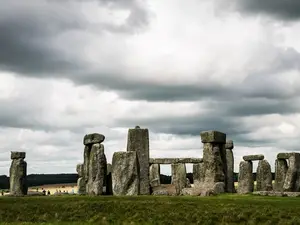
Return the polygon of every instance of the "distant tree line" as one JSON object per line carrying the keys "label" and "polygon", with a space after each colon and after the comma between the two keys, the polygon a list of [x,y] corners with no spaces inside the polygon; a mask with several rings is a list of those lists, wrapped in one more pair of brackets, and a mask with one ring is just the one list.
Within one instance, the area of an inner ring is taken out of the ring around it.
{"label": "distant tree line", "polygon": [[[78,174],[31,174],[27,176],[28,184],[28,186],[32,187],[33,186],[39,186],[49,184],[55,184],[72,183],[76,183],[78,178]],[[9,187],[9,179],[10,178],[5,175],[0,175],[0,189],[8,189]],[[171,182],[171,176],[160,174],[160,179],[162,184],[170,184]],[[187,178],[189,178],[190,182],[193,183],[193,174],[191,173],[187,173]],[[238,173],[234,173],[234,182],[238,182]],[[253,173],[253,177],[255,181],[256,179],[256,173]],[[272,172],[273,179],[273,181],[275,176]]]}

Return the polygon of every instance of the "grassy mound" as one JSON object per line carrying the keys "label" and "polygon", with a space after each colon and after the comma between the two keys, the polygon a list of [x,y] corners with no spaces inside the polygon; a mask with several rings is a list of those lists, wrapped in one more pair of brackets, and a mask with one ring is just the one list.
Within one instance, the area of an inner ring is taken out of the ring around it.
{"label": "grassy mound", "polygon": [[156,196],[120,197],[104,196],[98,197],[76,196],[57,196],[29,197],[20,198],[8,197],[0,197],[0,218],[1,224],[13,224],[17,222],[24,222],[19,224],[31,224],[35,223],[54,224],[84,224],[88,223],[97,224],[273,224],[300,224],[300,198],[276,197],[248,196],[227,195],[212,197],[178,197]]}

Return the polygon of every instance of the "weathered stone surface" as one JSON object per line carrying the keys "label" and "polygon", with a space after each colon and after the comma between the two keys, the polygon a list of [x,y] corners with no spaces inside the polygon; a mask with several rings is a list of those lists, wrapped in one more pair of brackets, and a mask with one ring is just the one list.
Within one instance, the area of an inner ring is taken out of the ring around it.
{"label": "weathered stone surface", "polygon": [[190,178],[186,178],[186,188],[191,188],[192,186],[191,187],[191,183],[189,179]]}
{"label": "weathered stone surface", "polygon": [[300,197],[300,192],[283,192],[284,194],[285,195],[289,197]]}
{"label": "weathered stone surface", "polygon": [[238,184],[237,193],[241,194],[245,194],[253,192],[254,186],[253,175],[252,170],[253,172],[253,166],[252,161],[241,161],[239,167],[239,171]]}
{"label": "weathered stone surface", "polygon": [[76,169],[77,172],[79,177],[83,177],[84,173],[84,165],[82,164],[77,164]]}
{"label": "weathered stone surface", "polygon": [[225,182],[225,176],[227,168],[226,163],[226,155],[225,157],[226,152],[224,144],[218,144],[204,143],[203,152],[203,164],[205,177],[204,178],[204,186],[208,188],[212,188],[216,182]]}
{"label": "weathered stone surface", "polygon": [[277,155],[277,159],[288,159],[291,155],[291,153],[278,153]]}
{"label": "weathered stone surface", "polygon": [[175,186],[177,196],[178,195],[180,195],[182,191],[182,189],[186,187],[186,168],[185,164],[181,163],[171,164],[172,173],[173,177],[172,178],[173,183]]}
{"label": "weathered stone surface", "polygon": [[235,192],[234,183],[234,158],[232,149],[226,148],[226,155],[227,173],[227,178],[226,180],[227,184],[226,186],[227,190],[225,190],[229,193],[233,193]]}
{"label": "weathered stone surface", "polygon": [[79,177],[77,181],[78,194],[82,195],[85,194],[86,194],[86,183],[83,177]]}
{"label": "weathered stone surface", "polygon": [[284,192],[268,191],[256,191],[252,193],[255,195],[268,196],[272,196],[283,197],[288,195],[284,194]]}
{"label": "weathered stone surface", "polygon": [[182,163],[199,163],[203,162],[203,159],[201,158],[150,158],[149,163],[152,164],[165,164]]}
{"label": "weathered stone surface", "polygon": [[89,168],[90,158],[91,146],[85,146],[84,151],[84,161],[83,165],[84,169],[83,173],[84,171],[83,178],[84,178],[86,183],[87,183],[89,175]]}
{"label": "weathered stone surface", "polygon": [[243,156],[243,160],[246,161],[250,161],[263,160],[264,159],[264,155],[263,155],[259,154],[261,155],[251,155]]}
{"label": "weathered stone surface", "polygon": [[204,180],[204,164],[202,163],[194,163],[193,166],[193,176],[194,186],[200,185]]}
{"label": "weathered stone surface", "polygon": [[226,134],[218,131],[205,131],[200,133],[202,143],[220,143],[225,144],[226,142]]}
{"label": "weathered stone surface", "polygon": [[212,196],[220,194],[225,192],[225,183],[223,182],[216,182],[212,188],[207,188],[204,186],[201,191],[201,196]]}
{"label": "weathered stone surface", "polygon": [[12,161],[14,159],[25,159],[26,155],[26,152],[16,152],[12,151],[11,153],[11,157]]}
{"label": "weathered stone surface", "polygon": [[288,169],[288,165],[286,159],[276,159],[275,162],[275,179],[274,190],[282,192],[283,190],[283,186],[285,181],[286,173]]}
{"label": "weathered stone surface", "polygon": [[15,196],[21,196],[26,195],[28,191],[27,180],[27,164],[22,157],[17,159],[13,159],[10,169],[10,195]]}
{"label": "weathered stone surface", "polygon": [[111,195],[113,194],[112,187],[112,166],[111,164],[107,164],[107,169],[106,184],[105,182],[106,188],[106,195]]}
{"label": "weathered stone surface", "polygon": [[283,187],[284,192],[298,192],[300,188],[300,165],[300,154],[298,153],[290,153],[291,155],[288,160],[289,160],[289,165],[288,169],[286,173],[285,181]]}
{"label": "weathered stone surface", "polygon": [[99,143],[99,144],[103,142],[105,140],[105,136],[101,134],[97,133],[93,133],[91,134],[87,134],[84,136],[83,143],[85,145],[90,145]]}
{"label": "weathered stone surface", "polygon": [[231,140],[227,140],[225,146],[226,149],[231,149],[231,151],[234,147],[233,141]]}
{"label": "weathered stone surface", "polygon": [[256,190],[259,191],[271,191],[273,190],[272,183],[272,176],[271,167],[267,160],[260,160],[258,164],[257,170],[256,181]]}
{"label": "weathered stone surface", "polygon": [[112,178],[113,194],[117,196],[122,195],[139,195],[139,172],[137,154],[135,151],[131,151],[127,152],[115,152],[113,156],[112,163]]}
{"label": "weathered stone surface", "polygon": [[89,163],[89,175],[87,185],[87,194],[92,195],[102,195],[103,193],[104,181],[105,183],[107,172],[107,164],[106,157],[104,153],[104,147],[102,144],[96,143],[98,144],[93,144],[91,149]]}
{"label": "weathered stone surface", "polygon": [[160,185],[160,165],[158,164],[152,164],[150,167],[150,184],[152,188]]}
{"label": "weathered stone surface", "polygon": [[139,168],[139,172],[140,180],[139,178],[140,186],[140,194],[142,195],[146,195],[150,194],[150,190],[149,171],[149,134],[148,129],[142,129],[137,126],[136,127],[136,128],[127,130],[129,131],[128,132],[127,151],[136,151],[138,160]]}

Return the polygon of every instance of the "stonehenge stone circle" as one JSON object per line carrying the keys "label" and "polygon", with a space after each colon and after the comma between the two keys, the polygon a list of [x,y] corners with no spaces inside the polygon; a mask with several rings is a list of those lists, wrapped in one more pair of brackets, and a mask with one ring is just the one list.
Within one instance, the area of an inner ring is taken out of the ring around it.
{"label": "stonehenge stone circle", "polygon": [[150,181],[150,186],[153,187],[151,188],[156,187],[160,185],[160,165],[158,164],[154,164],[150,165],[150,173],[149,177]]}
{"label": "stonehenge stone circle", "polygon": [[[128,129],[128,133],[126,151],[120,152],[114,152],[112,160],[112,165],[107,164],[102,142],[105,140],[105,136],[101,134],[95,133],[85,135],[83,139],[84,146],[83,164],[77,164],[77,171],[79,178],[77,183],[79,194],[100,195],[105,194],[112,195],[185,195],[209,196],[225,192],[243,194],[253,193],[254,189],[253,168],[253,161],[259,161],[256,176],[256,190],[255,194],[270,196],[300,196],[300,153],[290,152],[278,153],[275,163],[275,177],[274,188],[272,184],[272,178],[271,167],[268,161],[264,159],[264,155],[249,155],[243,156],[243,160],[239,163],[238,186],[235,191],[234,182],[234,157],[233,152],[234,144],[232,140],[226,140],[226,134],[218,131],[205,131],[200,133],[201,141],[203,144],[203,157],[193,158],[150,158],[149,145],[149,131],[136,126],[134,129]],[[160,179],[160,164],[171,164],[172,172],[172,176],[171,185],[162,185]],[[18,167],[21,172],[25,168],[24,163],[25,153],[21,152],[12,152],[11,157],[13,161],[19,162]],[[192,186],[186,175],[186,163],[193,164],[193,177],[194,183]],[[11,177],[12,187],[17,186],[13,175]],[[24,192],[19,191],[17,195],[23,195]],[[12,169],[11,174],[15,173]]]}
{"label": "stonehenge stone circle", "polygon": [[28,190],[27,179],[27,163],[24,161],[26,154],[25,152],[11,152],[11,157],[12,161],[9,172],[10,176],[10,195],[15,196],[22,196],[27,195]]}
{"label": "stonehenge stone circle", "polygon": [[139,166],[137,157],[137,153],[134,151],[130,151],[128,152],[116,152],[113,154],[112,165],[112,183],[113,195],[119,196],[122,195],[139,195],[140,193],[140,185]]}
{"label": "stonehenge stone circle", "polygon": [[137,126],[133,129],[129,129],[128,131],[127,152],[134,151],[137,153],[137,156],[139,167],[140,194],[143,195],[149,195],[150,193],[149,169],[149,134],[148,129],[142,129],[138,126]]}
{"label": "stonehenge stone circle", "polygon": [[254,184],[253,175],[252,170],[253,172],[253,165],[252,161],[241,161],[239,167],[239,172],[237,193],[242,194],[247,194],[253,192],[254,188]]}
{"label": "stonehenge stone circle", "polygon": [[77,182],[79,194],[98,195],[103,195],[104,193],[103,191],[104,187],[107,183],[107,162],[106,157],[104,151],[104,144],[100,144],[105,140],[105,136],[101,134],[95,133],[90,134],[86,134],[83,139],[84,146],[84,152],[83,156],[84,160],[83,165],[77,166],[77,171],[79,178]]}
{"label": "stonehenge stone circle", "polygon": [[186,173],[186,167],[184,163],[176,163],[171,165],[172,175],[173,173],[172,180],[172,181],[175,186],[176,194],[179,195],[182,193],[182,189],[186,187],[186,180],[187,182]]}
{"label": "stonehenge stone circle", "polygon": [[213,188],[216,182],[223,182],[226,184],[227,169],[226,160],[226,152],[225,148],[226,138],[226,134],[216,131],[208,131],[200,133],[202,143],[204,144],[203,149],[203,162],[204,178],[203,185],[207,188]]}
{"label": "stonehenge stone circle", "polygon": [[267,160],[260,160],[258,164],[256,176],[256,190],[259,191],[269,191],[273,190],[272,183],[272,176],[271,167]]}
{"label": "stonehenge stone circle", "polygon": [[226,155],[227,173],[227,180],[226,178],[227,186],[226,184],[227,190],[225,190],[229,193],[233,193],[235,192],[234,181],[234,160],[233,151],[232,151],[234,147],[233,142],[232,140],[228,140],[225,145],[226,151]]}
{"label": "stonehenge stone circle", "polygon": [[285,181],[286,174],[288,169],[288,165],[286,159],[276,159],[275,162],[275,179],[274,190],[280,192],[284,191],[283,190],[283,186]]}
{"label": "stonehenge stone circle", "polygon": [[250,161],[263,160],[264,159],[264,155],[246,155],[248,156],[243,156],[243,160],[246,161]]}

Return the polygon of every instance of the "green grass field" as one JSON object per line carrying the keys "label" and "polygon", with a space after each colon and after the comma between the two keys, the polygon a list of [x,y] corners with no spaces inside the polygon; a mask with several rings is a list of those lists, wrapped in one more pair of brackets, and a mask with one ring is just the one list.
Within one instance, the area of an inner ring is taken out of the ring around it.
{"label": "green grass field", "polygon": [[1,224],[86,224],[273,224],[300,224],[300,198],[276,197],[248,196],[230,195],[226,194],[224,195],[209,197],[178,197],[156,196],[121,197],[105,196],[98,197],[76,196],[60,196],[30,197],[17,198],[13,197],[4,197],[0,198],[0,218]]}

